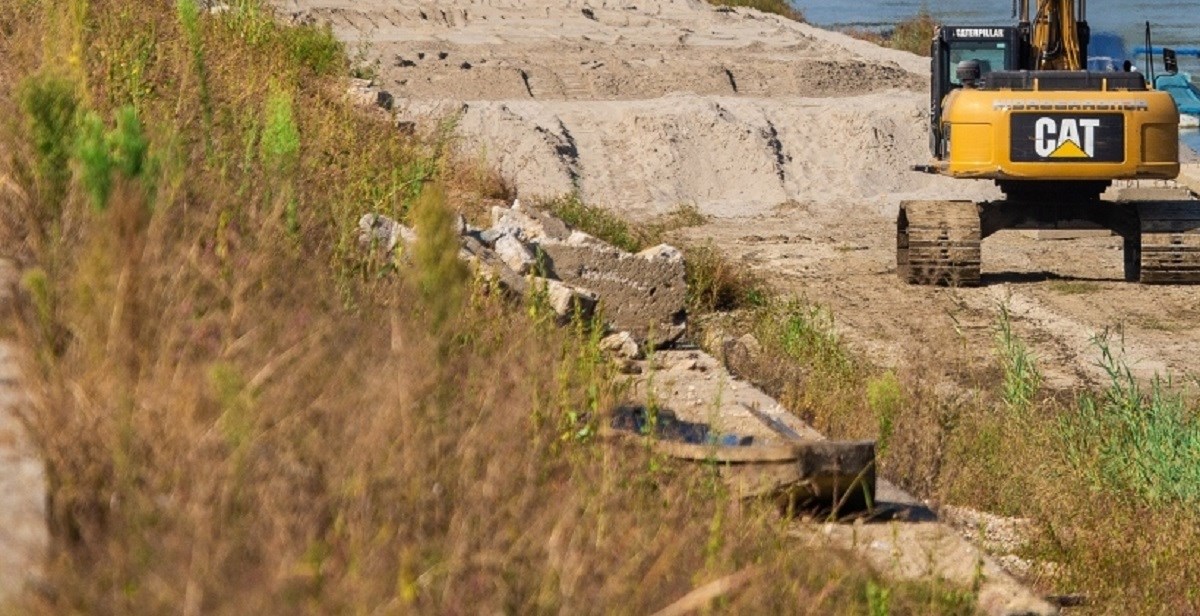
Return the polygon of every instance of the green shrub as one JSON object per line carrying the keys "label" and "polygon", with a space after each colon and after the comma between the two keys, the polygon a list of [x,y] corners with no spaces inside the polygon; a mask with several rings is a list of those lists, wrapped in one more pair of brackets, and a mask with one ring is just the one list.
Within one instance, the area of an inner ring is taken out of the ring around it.
{"label": "green shrub", "polygon": [[1002,390],[1002,398],[1008,409],[1018,415],[1024,414],[1030,409],[1041,386],[1042,376],[1036,365],[1036,361],[1022,340],[1014,334],[1007,306],[1000,305],[996,330],[996,338],[999,358],[1003,375]]}
{"label": "green shrub", "polygon": [[149,144],[135,109],[128,106],[120,109],[117,113],[116,125],[112,130],[106,131],[103,122],[95,111],[86,113],[81,121],[76,152],[83,187],[90,197],[94,207],[101,210],[107,207],[115,173],[128,180],[140,181],[149,197],[153,191],[155,178],[152,172],[147,172],[154,164],[149,155]]}
{"label": "green shrub", "polygon": [[846,34],[881,46],[909,52],[918,55],[929,56],[934,31],[940,24],[926,9],[922,9],[917,15],[898,22],[891,29],[879,31],[854,28],[846,30]]}
{"label": "green shrub", "polygon": [[597,206],[585,204],[577,194],[572,194],[540,205],[573,228],[579,229],[626,251],[637,252],[644,248],[645,244],[631,225],[607,210]]}
{"label": "green shrub", "polygon": [[797,300],[782,300],[773,305],[759,320],[759,338],[778,345],[784,355],[818,372],[821,376],[835,382],[844,384],[846,380],[856,375],[857,362],[835,332],[832,313],[826,308]]}
{"label": "green shrub", "polygon": [[71,176],[70,161],[75,140],[78,121],[77,114],[80,104],[75,84],[65,78],[49,73],[40,73],[24,79],[18,87],[17,95],[27,141],[32,145],[32,163],[27,180],[36,187],[36,197],[45,214],[51,218],[55,218],[63,206]]}
{"label": "green shrub", "polygon": [[887,453],[889,443],[894,432],[896,418],[901,414],[904,397],[899,380],[893,371],[886,371],[881,375],[868,379],[866,387],[867,402],[869,407],[876,416],[879,424],[877,443],[877,452],[881,457]]}
{"label": "green shrub", "polygon": [[695,315],[711,312],[729,311],[747,307],[766,306],[770,293],[766,285],[747,265],[734,263],[729,260],[711,243],[684,248],[687,283],[688,310]]}
{"label": "green shrub", "polygon": [[939,24],[935,18],[926,10],[922,9],[916,16],[909,18],[898,23],[890,34],[886,38],[886,46],[924,56],[929,56],[934,31]]}
{"label": "green shrub", "polygon": [[265,121],[260,143],[260,156],[265,167],[270,173],[289,175],[294,169],[300,149],[300,133],[295,121],[291,95],[277,87],[273,87],[267,99],[264,113]]}
{"label": "green shrub", "polygon": [[1108,386],[1099,393],[1086,393],[1079,398],[1077,413],[1064,415],[1062,419],[1065,450],[1074,467],[1096,487],[1156,504],[1173,503],[1195,504],[1200,501],[1200,424],[1193,409],[1188,407],[1180,393],[1172,389],[1170,381],[1155,377],[1146,391],[1127,367],[1117,360],[1105,340],[1097,339],[1103,367],[1109,378]]}
{"label": "green shrub", "polygon": [[347,62],[343,44],[334,36],[330,27],[327,24],[321,27],[296,28],[286,30],[285,34],[289,51],[295,62],[319,75],[335,74],[346,68]]}

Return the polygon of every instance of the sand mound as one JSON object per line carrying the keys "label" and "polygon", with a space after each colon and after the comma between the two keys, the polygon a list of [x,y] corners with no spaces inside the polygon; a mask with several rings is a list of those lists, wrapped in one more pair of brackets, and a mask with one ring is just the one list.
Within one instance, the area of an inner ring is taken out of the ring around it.
{"label": "sand mound", "polygon": [[718,9],[695,0],[573,1],[454,0],[449,2],[292,0],[280,4],[294,19],[328,22],[343,40],[370,40],[369,53],[379,61],[380,85],[394,94],[403,120],[422,122],[461,112],[458,125],[464,151],[493,163],[524,197],[550,197],[577,191],[589,203],[607,206],[633,217],[652,216],[688,203],[716,217],[755,214],[788,201],[817,204],[816,212],[856,206],[890,214],[900,197],[962,194],[963,187],[907,170],[927,158],[927,60],[751,10]]}
{"label": "sand mound", "polygon": [[755,99],[683,95],[653,100],[584,102],[486,101],[466,105],[458,126],[465,139],[463,149],[493,162],[523,195],[556,195],[578,190],[586,202],[606,205],[636,217],[658,214],[682,204],[694,204],[707,215],[728,216],[755,214],[789,200],[831,207],[850,200],[884,213],[904,194],[918,195],[947,188],[946,180],[909,171],[905,161],[920,161],[925,155],[924,109],[917,98],[896,91],[835,99]]}

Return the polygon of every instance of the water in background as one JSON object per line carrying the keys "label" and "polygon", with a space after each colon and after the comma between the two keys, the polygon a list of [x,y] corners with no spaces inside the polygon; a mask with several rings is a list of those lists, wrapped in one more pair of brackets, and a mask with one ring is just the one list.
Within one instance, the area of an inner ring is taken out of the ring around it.
{"label": "water in background", "polygon": [[[913,0],[791,0],[792,4],[802,11],[807,21],[824,28],[883,30],[926,9],[940,22],[955,25],[1014,25],[1011,0],[949,0],[938,2]],[[1129,51],[1144,44],[1144,28],[1147,21],[1151,23],[1154,46],[1200,47],[1200,0],[1167,0],[1151,1],[1089,0],[1087,18],[1093,32],[1113,32],[1123,36]],[[1200,79],[1200,59],[1181,55],[1179,59],[1180,69],[1191,74],[1194,80]],[[1181,129],[1181,140],[1194,150],[1200,152],[1200,132],[1196,129]],[[1144,56],[1134,59],[1140,68],[1144,66]],[[1162,70],[1160,58],[1156,70]]]}
{"label": "water in background", "polygon": [[[952,0],[937,2],[921,0],[792,0],[793,4],[803,12],[807,20],[816,25],[835,29],[855,27],[869,29],[887,28],[926,9],[940,22],[958,25],[1015,25],[1009,0]],[[1087,19],[1093,31],[1115,32],[1123,36],[1130,48],[1143,43],[1145,22],[1150,20],[1156,45],[1179,46],[1200,46],[1200,0],[1183,1],[1179,0],[1154,1],[1090,0],[1088,4]]]}

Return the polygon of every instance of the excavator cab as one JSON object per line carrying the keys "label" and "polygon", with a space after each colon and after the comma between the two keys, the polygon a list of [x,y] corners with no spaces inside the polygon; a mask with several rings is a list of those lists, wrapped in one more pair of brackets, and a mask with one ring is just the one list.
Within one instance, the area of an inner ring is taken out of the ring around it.
{"label": "excavator cab", "polygon": [[1016,70],[1020,68],[1022,48],[1020,30],[1015,27],[966,27],[944,26],[937,29],[931,45],[931,99],[930,103],[931,151],[936,159],[943,160],[946,154],[941,122],[943,101],[953,89],[962,87],[962,80],[957,70],[961,62],[974,61],[979,63],[981,77],[995,70]]}

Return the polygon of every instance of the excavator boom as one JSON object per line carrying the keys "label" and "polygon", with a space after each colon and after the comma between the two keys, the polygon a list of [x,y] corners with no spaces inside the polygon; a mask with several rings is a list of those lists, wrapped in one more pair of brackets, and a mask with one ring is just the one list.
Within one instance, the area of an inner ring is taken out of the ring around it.
{"label": "excavator boom", "polygon": [[[1037,0],[1033,18],[1030,45],[1035,61],[1035,68],[1039,70],[1082,70],[1086,65],[1086,0]],[[1020,0],[1022,23],[1030,23],[1029,14],[1030,6],[1028,0]]]}

